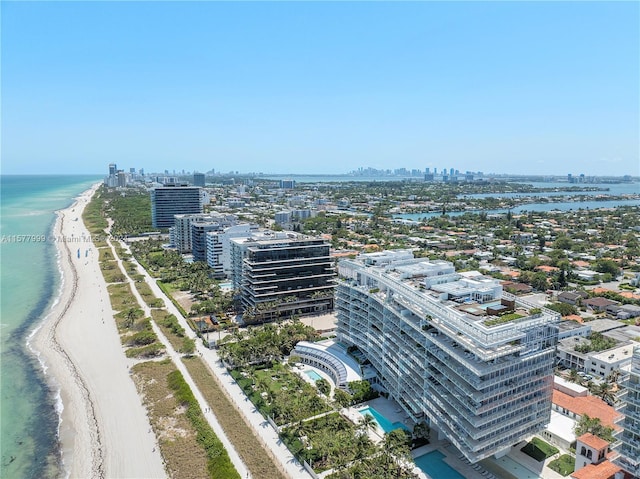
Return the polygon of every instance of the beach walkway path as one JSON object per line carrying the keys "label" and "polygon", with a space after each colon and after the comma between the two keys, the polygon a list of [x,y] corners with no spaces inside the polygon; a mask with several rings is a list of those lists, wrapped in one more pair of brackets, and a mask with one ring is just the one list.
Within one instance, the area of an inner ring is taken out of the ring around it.
{"label": "beach walkway path", "polygon": [[[253,479],[249,471],[225,433],[218,421],[214,413],[184,365],[181,360],[181,354],[175,351],[170,342],[152,319],[151,324],[154,332],[164,347],[170,359],[183,376],[185,381],[189,386],[202,411],[205,418],[226,449],[234,466],[242,478]],[[110,247],[121,271],[126,278],[126,282],[130,284],[132,292],[144,312],[145,316],[151,318],[151,310],[139,293],[132,280],[126,270],[111,241],[112,240],[106,240]],[[139,263],[137,268],[141,269]]]}
{"label": "beach walkway path", "polygon": [[[293,455],[279,437],[277,432],[254,406],[224,367],[216,351],[205,347],[187,323],[186,319],[159,287],[156,282],[140,264],[136,262],[139,273],[144,275],[145,280],[155,295],[165,301],[167,311],[175,316],[186,332],[187,336],[196,341],[196,354],[199,354],[216,376],[220,385],[224,388],[227,395],[248,421],[256,435],[278,460],[288,476],[292,479],[311,479],[313,478]],[[127,244],[121,242],[122,246],[130,252]]]}

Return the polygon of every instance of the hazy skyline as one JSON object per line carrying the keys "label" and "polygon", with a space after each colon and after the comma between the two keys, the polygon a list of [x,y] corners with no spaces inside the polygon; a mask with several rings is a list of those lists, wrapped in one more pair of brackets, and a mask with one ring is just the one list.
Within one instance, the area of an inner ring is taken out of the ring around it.
{"label": "hazy skyline", "polygon": [[108,163],[154,171],[168,170],[297,173],[345,173],[360,167],[389,168],[453,168],[491,173],[533,174],[640,175],[640,46],[638,2],[392,2],[2,2],[2,173],[105,173]]}

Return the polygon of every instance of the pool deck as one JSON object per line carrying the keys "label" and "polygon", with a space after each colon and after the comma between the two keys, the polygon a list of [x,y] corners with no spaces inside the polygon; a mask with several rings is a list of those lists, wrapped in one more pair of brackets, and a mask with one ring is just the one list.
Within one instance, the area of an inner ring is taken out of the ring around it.
{"label": "pool deck", "polygon": [[[436,450],[444,454],[443,461],[467,479],[485,479],[493,477],[497,479],[521,479],[504,469],[499,460],[492,458],[486,459],[476,464],[470,464],[454,446],[447,440],[437,440],[437,433],[432,431],[430,443],[412,451],[412,456],[415,458]],[[363,415],[358,411],[368,406],[372,407],[385,417],[391,422],[402,422],[409,430],[413,430],[413,423],[395,401],[380,397],[339,411],[346,417],[356,424],[363,420]],[[543,479],[567,479],[546,467],[548,463],[559,456],[562,452],[542,462],[538,462],[519,450],[526,444],[526,440],[511,449],[508,457],[523,467],[536,474]],[[377,443],[383,440],[384,435],[381,430],[367,431],[370,438]],[[429,476],[416,466],[414,471],[420,479],[442,479]],[[310,381],[308,377],[303,374]]]}
{"label": "pool deck", "polygon": [[[448,441],[441,441],[433,440],[429,444],[416,449],[412,451],[412,456],[415,458],[436,450],[438,450],[446,456],[441,460],[444,462],[467,479],[486,479],[486,476],[483,476],[480,471],[473,469],[473,467],[463,462],[456,456],[460,454],[456,450]],[[422,479],[430,479],[428,475],[421,470],[419,470],[418,476]],[[432,479],[441,479],[439,478],[431,478]]]}
{"label": "pool deck", "polygon": [[[469,464],[457,449],[447,440],[436,440],[437,435],[433,432],[429,444],[416,449],[412,451],[412,456],[416,458],[438,449],[445,457],[441,460],[468,479],[486,479],[493,474],[496,479],[521,479],[517,476],[509,473],[501,463],[499,459],[489,458],[474,464]],[[404,424],[409,431],[413,430],[414,423],[395,401],[382,397],[340,410],[341,414],[357,425],[363,419],[363,415],[358,411],[368,406],[373,408],[388,419],[392,423],[399,422]],[[512,448],[508,455],[512,460],[544,479],[567,479],[545,466],[562,453],[560,453],[542,462],[538,462],[529,456],[520,451],[526,442],[524,441]],[[294,366],[293,371],[313,386],[315,382],[304,372],[314,371],[331,384],[333,389],[335,385],[329,376],[323,371],[305,364],[300,366]],[[373,442],[378,443],[384,439],[384,432],[377,428],[367,432]],[[420,479],[443,479],[430,477],[416,466],[414,471]],[[482,472],[490,474],[483,476]]]}
{"label": "pool deck", "polygon": [[[509,473],[502,468],[499,461],[492,458],[481,461],[475,465],[467,463],[465,458],[459,453],[457,449],[446,440],[439,441],[435,440],[429,444],[412,451],[412,456],[415,458],[437,449],[445,455],[443,461],[468,479],[486,479],[487,476],[482,475],[483,470],[493,475],[499,479],[520,479],[519,477]],[[567,479],[546,467],[544,467],[562,453],[560,453],[544,461],[544,463],[535,461],[534,459],[520,451],[526,442],[524,441],[514,447],[508,455],[512,460],[534,473],[538,474],[541,479]],[[428,478],[424,472],[421,477]]]}
{"label": "pool deck", "polygon": [[[542,462],[537,461],[520,450],[527,442],[523,441],[517,445],[513,447],[511,451],[507,456],[527,469],[537,474],[540,478],[547,479],[567,479],[564,477],[545,466],[549,463],[564,453],[562,451]],[[492,467],[491,463],[496,463],[500,468],[500,460],[498,459],[490,458],[480,462],[487,464],[487,469],[491,471]],[[518,479],[517,476],[510,475]]]}
{"label": "pool deck", "polygon": [[315,386],[315,380],[311,379],[305,372],[313,372],[317,373],[320,377],[324,379],[330,384],[332,389],[331,392],[330,397],[334,396],[333,395],[333,389],[335,388],[335,384],[331,378],[323,371],[317,368],[304,364],[299,365],[301,366],[296,365],[291,367],[293,372],[298,374],[304,381],[314,386]]}

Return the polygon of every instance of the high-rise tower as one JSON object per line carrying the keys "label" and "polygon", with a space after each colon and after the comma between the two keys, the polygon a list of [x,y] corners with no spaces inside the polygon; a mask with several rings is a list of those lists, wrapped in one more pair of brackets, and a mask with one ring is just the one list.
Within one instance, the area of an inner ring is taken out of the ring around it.
{"label": "high-rise tower", "polygon": [[174,215],[185,214],[194,214],[203,212],[203,205],[202,190],[200,187],[178,186],[167,186],[163,187],[158,187],[151,190],[152,214],[152,220],[154,228],[168,228],[174,226]]}

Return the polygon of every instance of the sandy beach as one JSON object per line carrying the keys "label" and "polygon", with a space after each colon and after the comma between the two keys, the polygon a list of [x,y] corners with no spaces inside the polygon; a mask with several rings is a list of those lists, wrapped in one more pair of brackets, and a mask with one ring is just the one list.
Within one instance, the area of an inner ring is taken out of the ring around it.
{"label": "sandy beach", "polygon": [[59,390],[63,409],[59,429],[65,476],[73,478],[161,478],[166,476],[161,456],[144,408],[128,371],[133,361],[126,358],[115,325],[105,283],[98,264],[98,252],[89,239],[89,234],[82,221],[82,211],[95,191],[95,187],[81,194],[72,206],[59,212],[52,237],[55,242],[64,279],[60,297],[31,339],[30,344],[45,366],[48,379],[55,390]]}

